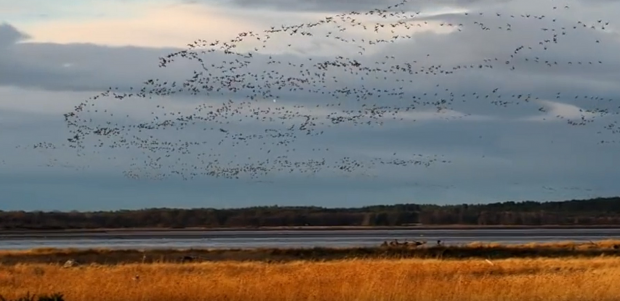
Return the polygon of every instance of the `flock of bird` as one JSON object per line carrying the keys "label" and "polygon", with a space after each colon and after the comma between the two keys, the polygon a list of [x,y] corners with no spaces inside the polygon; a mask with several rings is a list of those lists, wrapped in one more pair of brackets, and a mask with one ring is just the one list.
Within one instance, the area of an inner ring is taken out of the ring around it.
{"label": "flock of bird", "polygon": [[[451,159],[441,155],[393,153],[361,156],[347,155],[334,159],[341,151],[329,143],[321,144],[315,137],[320,136],[336,141],[349,130],[376,129],[394,124],[409,125],[427,116],[449,120],[472,117],[455,109],[465,104],[494,105],[501,109],[530,106],[536,111],[547,112],[541,101],[581,100],[585,108],[580,117],[563,117],[569,126],[589,126],[601,117],[618,115],[620,109],[615,99],[599,95],[572,94],[560,91],[552,95],[534,95],[526,89],[519,92],[498,86],[486,91],[474,91],[457,84],[460,78],[482,76],[491,70],[509,73],[533,69],[592,70],[606,66],[604,60],[594,57],[578,61],[563,58],[552,51],[574,36],[581,37],[576,41],[596,53],[606,43],[597,32],[605,32],[610,25],[607,20],[569,22],[561,15],[572,8],[564,5],[553,6],[551,15],[467,12],[436,16],[409,11],[407,0],[385,8],[361,12],[343,13],[312,22],[244,32],[226,41],[197,40],[187,45],[186,49],[162,56],[158,63],[163,76],[144,80],[140,86],[110,87],[105,91],[86,100],[64,115],[70,135],[64,142],[34,144],[37,149],[71,149],[81,157],[90,158],[94,156],[114,162],[120,157],[115,151],[132,154],[131,162],[126,162],[124,174],[129,178],[157,178],[179,177],[188,179],[205,176],[235,179],[260,179],[268,175],[297,173],[312,176],[324,171],[345,175],[373,176],[372,170],[380,166],[427,167],[433,164],[449,164]],[[502,32],[496,39],[471,41],[506,50],[504,55],[463,62],[456,60],[460,49],[437,49],[424,54],[415,44],[405,44],[432,30],[454,37],[479,30],[477,37],[482,38],[490,32]],[[607,123],[599,130],[620,135],[618,119],[606,119]],[[337,56],[309,55],[321,51],[326,47],[343,49]],[[123,110],[123,105],[140,103],[140,111],[134,114]],[[196,66],[186,74],[188,62]],[[198,99],[205,101],[196,106],[191,105]],[[600,143],[617,143],[612,140],[604,140]],[[530,33],[524,39],[516,35]],[[386,55],[391,47],[397,50]]]}

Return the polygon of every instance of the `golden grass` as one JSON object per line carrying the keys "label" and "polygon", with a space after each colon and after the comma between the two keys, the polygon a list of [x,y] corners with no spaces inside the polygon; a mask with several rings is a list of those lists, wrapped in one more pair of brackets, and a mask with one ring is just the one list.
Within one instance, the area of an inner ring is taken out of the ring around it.
{"label": "golden grass", "polygon": [[[494,301],[523,300],[528,301],[603,301],[620,300],[620,258],[612,257],[559,259],[508,259],[489,262],[482,259],[458,260],[414,259],[392,260],[384,259],[362,260],[358,259],[323,262],[300,261],[275,264],[256,262],[217,262],[186,264],[134,264],[103,266],[93,265],[65,268],[58,265],[24,264],[9,266],[0,266],[0,293],[9,298],[19,297],[27,293],[63,293],[68,301],[123,301],[146,300],[154,301],[185,300],[233,301],[237,300],[276,301],[284,300],[347,301],[352,300],[375,301],[389,300]],[[133,279],[136,274],[140,276],[138,281]]]}

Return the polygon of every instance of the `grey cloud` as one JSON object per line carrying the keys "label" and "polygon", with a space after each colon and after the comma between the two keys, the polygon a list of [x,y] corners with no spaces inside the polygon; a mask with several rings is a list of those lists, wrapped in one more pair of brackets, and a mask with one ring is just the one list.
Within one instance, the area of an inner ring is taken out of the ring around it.
{"label": "grey cloud", "polygon": [[[262,8],[281,11],[297,11],[330,12],[341,13],[353,11],[366,11],[378,8],[383,8],[402,2],[398,0],[393,1],[381,0],[364,0],[360,1],[350,0],[337,0],[333,1],[329,0],[301,1],[272,0],[264,1],[238,0],[232,0],[231,4],[243,8]],[[403,8],[415,11],[422,11],[424,10],[444,7],[478,9],[482,9],[490,7],[495,7],[500,8],[508,4],[522,6],[520,7],[530,6],[530,11],[539,11],[546,8],[548,5],[542,5],[538,2],[507,0],[439,0],[435,1],[417,0],[408,0]],[[619,4],[619,0],[600,0],[590,1],[580,0],[571,2],[559,3],[551,3],[548,7],[558,6],[562,7],[567,4],[573,3],[584,4],[595,8],[612,4]],[[195,4],[208,4],[210,1],[201,0],[191,1]]]}
{"label": "grey cloud", "polygon": [[23,33],[18,30],[13,26],[7,23],[2,23],[0,26],[0,47],[4,47],[15,44],[14,43],[28,39],[30,37],[24,33]]}
{"label": "grey cloud", "polygon": [[[103,91],[113,85],[124,83],[137,86],[146,79],[147,75],[156,73],[158,58],[163,55],[175,51],[174,49],[154,49],[131,47],[110,47],[88,44],[75,44],[65,45],[45,43],[22,43],[15,44],[1,52],[0,65],[4,65],[3,70],[9,71],[0,74],[0,85],[9,85],[27,87],[36,87],[48,90],[89,91]],[[72,63],[72,67],[62,67],[67,63]],[[125,68],[128,66],[134,66],[137,68]]]}
{"label": "grey cloud", "polygon": [[[245,8],[264,8],[285,11],[303,11],[326,12],[338,12],[361,11],[373,10],[377,8],[384,8],[398,3],[402,1],[388,1],[366,0],[359,1],[349,0],[344,0],[330,1],[326,0],[304,1],[292,1],[278,0],[262,1],[240,0],[233,0],[234,5]],[[487,3],[498,4],[510,2],[512,0],[452,0],[424,1],[412,1],[410,0],[405,7],[411,8],[417,10],[436,7],[449,6],[469,7],[474,6],[480,6]],[[200,3],[200,1],[195,2]]]}
{"label": "grey cloud", "polygon": [[[430,94],[426,99],[455,97],[451,108],[468,113],[497,117],[493,120],[475,121],[457,120],[387,122],[382,126],[321,125],[326,134],[318,137],[301,136],[291,147],[297,150],[289,154],[293,159],[324,158],[334,161],[346,155],[361,160],[376,156],[391,157],[394,152],[401,156],[422,153],[448,159],[451,163],[419,167],[378,167],[373,172],[378,178],[344,178],[327,173],[308,178],[304,175],[276,174],[265,178],[275,183],[259,183],[202,178],[195,181],[131,182],[118,175],[134,156],[145,161],[146,154],[118,150],[88,149],[100,152],[77,159],[72,152],[53,152],[48,156],[77,164],[90,159],[92,167],[89,171],[75,172],[68,169],[36,169],[31,163],[44,163],[48,158],[42,154],[1,145],[3,158],[15,159],[6,165],[23,170],[26,177],[41,189],[34,194],[15,181],[0,181],[9,199],[34,200],[49,196],[49,204],[32,203],[31,207],[81,208],[108,207],[117,209],[128,196],[139,195],[131,205],[137,207],[169,205],[167,201],[182,193],[188,197],[173,206],[210,206],[274,204],[359,205],[382,202],[411,201],[446,202],[561,198],[560,192],[549,194],[541,186],[594,188],[598,194],[617,193],[617,186],[611,179],[617,178],[619,172],[613,168],[620,144],[600,145],[599,140],[615,138],[601,127],[608,122],[617,121],[617,115],[606,116],[585,127],[570,126],[562,118],[555,122],[522,122],[517,118],[544,113],[537,111],[543,104],[533,101],[503,108],[491,104],[484,96],[497,87],[505,100],[513,100],[511,94],[525,94],[584,107],[607,106],[618,112],[618,60],[619,40],[611,34],[585,30],[571,32],[547,50],[534,49],[519,58],[538,56],[559,61],[601,59],[605,64],[589,67],[560,65],[552,68],[522,61],[514,63],[515,71],[498,65],[492,69],[462,70],[450,75],[418,75],[386,74],[386,80],[367,76],[363,81],[343,70],[331,70],[326,72],[340,81],[324,83],[329,88],[348,87],[384,89],[403,88],[403,99],[393,97],[369,98],[366,103],[407,107],[413,95]],[[76,91],[99,91],[111,86],[139,86],[148,78],[184,79],[200,68],[195,62],[179,60],[166,69],[157,68],[157,58],[175,49],[113,48],[90,45],[23,44],[8,45],[0,55],[0,64],[13,66],[13,76],[0,76],[0,84],[26,90],[35,87],[58,92],[49,97],[48,102],[77,97]],[[382,52],[358,60],[371,67],[387,55],[395,55],[392,65],[420,59],[418,66],[441,65],[445,68],[463,64],[479,64],[484,57],[503,59],[520,43],[534,43],[550,35],[536,31],[547,23],[515,20],[512,34],[499,30],[481,31],[472,25],[473,21],[483,22],[489,26],[504,26],[504,21],[491,16],[471,18],[449,14],[431,19],[466,24],[463,31],[447,35],[429,33],[417,35],[412,42],[395,43]],[[153,139],[210,141],[201,149],[219,154],[222,161],[248,162],[269,158],[256,151],[266,141],[251,141],[248,146],[217,145],[223,136],[216,128],[225,127],[234,133],[257,134],[269,128],[288,126],[277,123],[241,122],[232,117],[221,124],[214,123],[215,132],[201,130],[199,126],[182,130],[143,131],[141,138],[153,135]],[[32,144],[42,140],[59,142],[66,137],[62,117],[39,116],[29,125],[17,122],[35,115],[27,112],[0,111],[0,123],[11,130],[0,134],[4,140],[22,144]],[[356,108],[360,105],[353,99],[322,97],[297,91],[277,91],[278,103],[255,103],[254,107],[305,105],[310,107],[341,103],[332,110]],[[170,105],[188,105],[179,111],[192,113],[193,106],[207,102],[214,105],[232,98],[237,106],[244,98],[232,93],[220,95],[190,97],[181,94],[163,101]],[[291,55],[271,55],[285,64],[279,66],[254,63],[245,71],[277,70],[283,76],[295,75],[300,70],[287,66],[286,61],[295,64],[308,63],[307,58]],[[129,98],[126,102],[97,103],[97,108],[130,112],[132,117],[152,111],[155,105]],[[168,162],[194,166],[202,164],[198,159],[175,154]],[[92,114],[94,124],[104,125],[108,122],[134,123],[138,120],[104,118],[101,114]],[[63,172],[63,178],[56,180],[40,175],[41,170]],[[563,190],[568,197],[591,196],[592,192]],[[613,101],[593,101],[575,96],[596,95]],[[206,55],[210,63],[219,64],[224,55]],[[586,48],[591,39],[599,39],[605,44],[599,47]],[[94,193],[90,204],[79,204],[77,200]],[[64,62],[75,62],[75,69],[60,67]],[[266,61],[267,56],[255,55],[255,62]],[[312,152],[312,148],[327,148],[331,151]],[[5,206],[19,208],[19,200]],[[481,98],[471,97],[472,92],[479,92]],[[420,106],[417,110],[431,109],[433,106]],[[566,25],[578,19],[561,20]],[[407,82],[395,82],[397,78],[407,78]],[[334,59],[314,56],[314,60]],[[283,149],[274,153],[286,154]],[[45,52],[47,60],[40,59]]]}
{"label": "grey cloud", "polygon": [[[6,83],[28,85],[27,80],[31,79],[49,89],[103,89],[121,82],[133,82],[138,83],[154,74],[170,73],[156,68],[156,59],[167,50],[158,50],[123,48],[114,48],[108,49],[91,45],[60,46],[56,45],[30,45],[22,44],[15,45],[13,63],[21,62],[13,67],[13,74],[3,79]],[[481,48],[489,39],[489,35],[496,35],[495,46],[511,40],[520,41],[524,38],[517,29],[513,35],[508,35],[501,31],[480,33],[470,26],[467,31],[447,36],[428,35],[420,35],[415,43],[398,46],[367,61],[380,60],[379,56],[386,55],[395,55],[400,58],[423,57],[425,53],[432,52],[434,57],[424,59],[424,65],[441,64],[448,68],[451,66],[450,61],[445,61],[446,57],[452,57],[453,61],[452,65],[467,63],[478,64],[485,55],[499,57],[503,60],[512,49],[506,46],[501,49]],[[617,60],[611,61],[607,57],[614,58],[618,48],[617,44],[584,53],[577,53],[580,59],[597,62],[602,57],[606,57],[604,69],[598,66],[589,70],[585,68],[579,68],[579,72],[587,72],[583,76],[573,71],[570,76],[597,77],[611,82],[615,81],[613,70],[616,70]],[[553,68],[540,67],[542,64],[519,64],[521,71],[539,74],[548,77],[572,71],[561,65]],[[39,62],[49,66],[47,70],[29,73],[27,64],[40,57],[43,52],[50,55],[48,62]],[[60,66],[63,61],[74,61],[77,67],[65,71]],[[563,51],[552,51],[554,58],[565,62],[572,58],[563,56]],[[583,44],[583,40],[575,39],[569,45],[563,41],[561,47],[572,48],[577,44]],[[179,67],[185,77],[192,66],[188,63]],[[119,75],[116,69],[130,64],[136,67],[123,72]],[[265,65],[253,63],[252,70],[265,70]],[[470,45],[468,50],[453,48],[454,43],[465,46]],[[415,81],[422,82],[430,82],[434,80],[419,76]],[[534,56],[544,56],[544,52],[539,51],[529,55],[530,59]],[[537,25],[531,25],[519,30],[533,31]],[[486,69],[481,76],[497,77]],[[49,73],[48,79],[56,82],[47,84],[42,78]],[[101,78],[97,87],[93,86],[93,78]],[[209,56],[214,61],[219,61],[219,56]],[[386,85],[390,82],[379,82],[372,85]],[[573,81],[580,81],[584,78],[574,77]],[[89,81],[86,85],[80,86],[82,81]],[[335,76],[346,75],[336,71]],[[285,72],[284,68],[279,67],[276,69]],[[111,61],[106,61],[105,58],[115,58]],[[421,48],[415,46],[422,44],[426,46]],[[255,60],[259,61],[262,57],[258,56]],[[541,39],[545,35],[537,34]],[[277,57],[283,61],[289,59]],[[568,83],[564,78],[561,83]],[[470,85],[464,81],[463,86]],[[531,23],[525,22],[524,27]],[[461,78],[455,76],[461,83]],[[79,69],[83,64],[84,70]],[[530,79],[538,75],[533,74]]]}

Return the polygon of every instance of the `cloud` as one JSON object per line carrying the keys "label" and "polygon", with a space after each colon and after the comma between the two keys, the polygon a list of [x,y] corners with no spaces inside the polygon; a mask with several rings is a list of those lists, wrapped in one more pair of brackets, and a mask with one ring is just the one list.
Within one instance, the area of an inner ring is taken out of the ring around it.
{"label": "cloud", "polygon": [[[255,2],[247,0],[236,0],[232,2],[239,7],[268,8],[273,10],[288,11],[297,11],[301,10],[305,11],[330,12],[348,12],[352,10],[357,11],[379,9],[397,4],[402,1],[379,1],[375,0],[353,1],[330,1],[322,0],[307,2],[309,1],[297,1],[287,2],[283,0],[274,0]],[[431,2],[421,1],[410,1],[403,7],[421,10],[438,10],[453,7],[470,7],[481,6],[485,4],[502,4],[512,2],[504,0],[500,1],[480,0],[467,0],[463,1],[443,0]],[[209,3],[206,1],[195,1],[198,3]]]}
{"label": "cloud", "polygon": [[577,106],[563,103],[546,100],[539,100],[538,102],[542,105],[540,109],[543,113],[537,116],[532,116],[523,118],[520,120],[529,121],[544,121],[542,122],[551,121],[564,119],[567,120],[577,120],[577,122],[582,121],[590,120],[598,115],[592,112],[587,112],[583,109]]}
{"label": "cloud", "polygon": [[[119,15],[113,12],[125,6],[116,1],[104,5],[101,16],[71,18],[56,10],[46,19],[26,22],[19,18],[0,27],[0,69],[9,71],[0,73],[0,136],[6,143],[0,144],[0,175],[12,180],[0,181],[11,208],[88,208],[118,208],[129,197],[133,206],[214,206],[272,204],[355,205],[402,201],[431,202],[467,202],[592,196],[592,192],[561,189],[574,186],[592,189],[599,194],[618,193],[613,165],[620,143],[599,143],[618,140],[612,125],[618,122],[620,46],[616,24],[604,25],[618,4],[614,2],[568,2],[574,8],[560,11],[528,1],[479,1],[413,2],[400,20],[408,19],[407,27],[389,27],[374,31],[378,18],[356,17],[368,30],[348,19],[308,29],[314,36],[290,35],[291,31],[270,34],[269,42],[256,41],[239,43],[239,53],[260,49],[250,58],[227,55],[218,50],[202,54],[208,47],[195,50],[205,64],[179,57],[165,68],[158,68],[159,58],[182,49],[196,39],[227,41],[248,30],[264,35],[263,30],[282,23],[293,24],[323,19],[326,11],[337,13],[347,4],[341,1],[235,3],[217,6],[196,0],[193,4],[135,2]],[[68,131],[62,114],[108,88],[119,94],[154,88],[145,80],[156,79],[180,86],[197,73],[198,82],[218,88],[223,84],[213,78],[236,74],[243,80],[219,91],[125,98],[103,97],[87,102],[79,123],[94,128],[126,126],[124,134],[107,138],[93,134],[84,139],[87,147],[79,158],[68,146]],[[267,166],[273,171],[260,179],[225,180],[203,177],[193,180],[133,181],[123,178],[122,171],[133,170],[154,174],[180,170],[189,173],[198,169],[238,167],[248,164]],[[325,159],[325,167],[319,172],[301,173],[273,163],[280,158],[299,163]],[[185,149],[187,153],[150,151],[144,146],[155,142]],[[417,160],[433,163],[428,166],[369,163],[378,158],[386,162]],[[150,130],[136,126],[174,120],[176,125]],[[339,170],[347,159],[360,165],[354,174]],[[359,68],[333,66],[350,58],[360,63]],[[345,11],[378,5],[365,1],[349,5]],[[31,148],[41,141],[54,143],[57,149]],[[311,119],[313,133],[300,130],[308,115]],[[304,78],[309,81],[294,86],[287,78]],[[321,62],[332,63],[323,71],[312,66]],[[560,187],[554,196],[541,186]],[[192,122],[178,122],[177,117],[196,117]],[[583,120],[587,124],[575,127],[567,122]],[[541,20],[521,16],[546,14]],[[218,108],[229,112],[212,117]],[[80,9],[86,15],[94,13],[84,6]],[[182,145],[186,140],[198,143],[187,147]],[[283,136],[264,138],[275,132]]]}
{"label": "cloud", "polygon": [[88,43],[111,46],[174,47],[181,47],[197,39],[207,37],[211,39],[227,40],[241,32],[263,27],[259,22],[261,18],[252,17],[253,13],[247,11],[235,12],[224,7],[186,4],[155,3],[150,5],[144,3],[140,3],[127,7],[125,3],[119,3],[110,5],[118,9],[132,11],[127,16],[106,18],[68,20],[54,20],[25,24],[23,28],[32,35],[31,43],[56,43],[63,44]]}
{"label": "cloud", "polygon": [[31,38],[22,32],[18,31],[15,27],[11,25],[3,22],[0,26],[0,47],[10,46],[18,42]]}

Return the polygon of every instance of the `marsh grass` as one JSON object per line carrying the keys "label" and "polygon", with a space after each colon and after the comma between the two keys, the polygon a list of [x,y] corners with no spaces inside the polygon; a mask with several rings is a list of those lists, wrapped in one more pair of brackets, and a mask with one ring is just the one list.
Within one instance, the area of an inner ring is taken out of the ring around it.
{"label": "marsh grass", "polygon": [[285,263],[245,262],[229,261],[180,264],[169,263],[106,265],[84,265],[73,268],[64,268],[60,265],[22,264],[0,267],[0,293],[10,300],[29,293],[62,292],[66,301],[132,301],[136,300],[167,301],[172,300],[225,301],[247,300],[266,301],[295,301],[314,300],[347,301],[351,300],[372,301],[402,300],[481,301],[543,300],[548,301],[616,301],[620,295],[620,258],[612,257],[593,258],[535,259],[508,259],[488,261],[481,259],[456,260],[420,259],[360,259],[325,261],[294,261]]}
{"label": "marsh grass", "polygon": [[[603,301],[620,300],[620,248],[620,241],[607,240],[581,243],[569,242],[515,245],[475,243],[459,246],[343,248],[224,250],[141,250],[79,249],[36,249],[24,251],[0,251],[0,295],[9,300],[32,300],[19,298],[31,292],[39,294],[61,291],[67,301],[199,300],[318,301],[328,300],[341,301],[349,300],[376,301],[388,300],[505,301],[519,300],[572,301]],[[62,266],[67,259],[77,260],[81,265],[68,268]],[[191,256],[197,260],[190,263],[179,264],[181,257]]]}
{"label": "marsh grass", "polygon": [[0,264],[11,265],[26,263],[64,264],[67,260],[75,260],[80,263],[112,264],[146,263],[180,263],[184,257],[192,257],[194,262],[233,261],[287,262],[300,260],[313,261],[343,260],[350,259],[399,259],[410,258],[433,259],[462,259],[473,258],[494,259],[517,258],[552,258],[577,257],[620,256],[620,240],[603,240],[577,243],[573,242],[535,243],[519,245],[507,245],[483,243],[474,243],[457,246],[433,246],[431,242],[427,246],[417,247],[381,247],[343,248],[323,248],[237,249],[141,250],[84,249],[62,249],[44,248],[21,251],[0,251]]}

